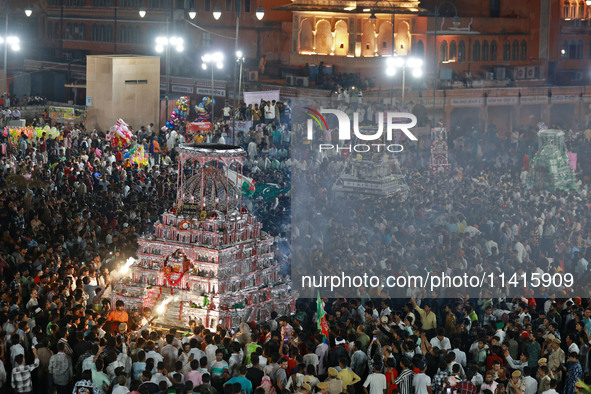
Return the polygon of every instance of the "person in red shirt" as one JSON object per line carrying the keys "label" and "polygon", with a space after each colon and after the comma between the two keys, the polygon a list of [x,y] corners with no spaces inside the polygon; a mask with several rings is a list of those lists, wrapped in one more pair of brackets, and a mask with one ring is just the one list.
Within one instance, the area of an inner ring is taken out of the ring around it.
{"label": "person in red shirt", "polygon": [[296,359],[299,353],[296,347],[292,346],[287,342],[279,347],[279,355],[287,360],[288,364],[288,368],[286,370],[288,377],[290,372],[295,368],[297,364]]}
{"label": "person in red shirt", "polygon": [[492,367],[493,361],[498,360],[502,366],[503,364],[504,366],[504,360],[501,356],[502,349],[498,346],[492,346],[491,350],[491,354],[486,358],[485,362],[485,366],[487,371],[491,369],[492,369]]}
{"label": "person in red shirt", "polygon": [[43,158],[43,163],[47,163],[47,158],[48,160],[47,153],[47,149],[46,132],[43,132],[42,135],[41,139],[40,137],[39,151],[41,154]]}
{"label": "person in red shirt", "polygon": [[394,357],[391,357],[386,360],[386,366],[387,368],[385,373],[387,384],[388,389],[387,390],[388,393],[392,393],[394,389],[398,389],[398,385],[394,382],[398,376],[398,372],[396,368],[396,361]]}
{"label": "person in red shirt", "polygon": [[467,371],[465,380],[463,380],[456,384],[455,388],[454,393],[461,394],[475,394],[477,393],[477,389],[475,385],[471,382],[472,377],[472,373],[469,371]]}

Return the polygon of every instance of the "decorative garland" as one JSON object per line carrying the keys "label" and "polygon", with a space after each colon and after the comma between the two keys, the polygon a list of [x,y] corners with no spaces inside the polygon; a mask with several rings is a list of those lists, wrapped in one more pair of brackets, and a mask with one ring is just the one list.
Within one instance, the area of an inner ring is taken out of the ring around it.
{"label": "decorative garland", "polygon": [[179,272],[179,277],[175,280],[171,280],[172,269],[168,266],[168,262],[171,256],[176,259],[180,257],[179,256],[183,257],[183,261],[188,259],[184,253],[181,249],[177,249],[175,252],[165,258],[163,271],[164,275],[171,287],[178,285],[184,276],[184,272]]}
{"label": "decorative garland", "polygon": [[165,278],[166,278],[171,287],[173,287],[179,284],[182,279],[184,275],[184,273],[179,273],[179,277],[175,280],[172,280],[171,277],[172,271],[170,267],[166,266],[163,270]]}

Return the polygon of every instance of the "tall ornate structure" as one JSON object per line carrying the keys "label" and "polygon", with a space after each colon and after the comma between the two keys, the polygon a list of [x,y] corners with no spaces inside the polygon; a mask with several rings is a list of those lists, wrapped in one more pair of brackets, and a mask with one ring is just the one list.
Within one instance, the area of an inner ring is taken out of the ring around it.
{"label": "tall ornate structure", "polygon": [[157,322],[175,326],[185,326],[191,318],[200,321],[207,327],[214,328],[218,323],[235,327],[242,321],[259,321],[267,319],[273,310],[285,315],[295,310],[295,298],[290,293],[290,284],[279,277],[279,266],[274,258],[273,247],[274,238],[264,232],[256,217],[241,206],[241,191],[240,187],[243,158],[246,154],[241,148],[227,145],[214,145],[184,144],[179,147],[178,189],[176,206],[164,213],[155,226],[155,234],[139,238],[138,261],[129,267],[129,272],[123,280],[115,284],[113,302],[122,299],[128,308],[156,307],[155,313],[160,315]]}
{"label": "tall ornate structure", "polygon": [[392,153],[356,153],[352,154],[348,157],[343,170],[333,186],[332,191],[336,194],[352,194],[357,196],[372,197],[387,197],[397,195],[402,199],[406,199],[409,192],[409,188],[400,169],[398,161]]}
{"label": "tall ornate structure", "polygon": [[558,189],[564,190],[576,187],[576,179],[574,170],[570,166],[569,159],[566,149],[564,139],[564,132],[559,130],[547,129],[543,125],[541,129],[538,133],[538,149],[531,161],[530,167],[527,178],[527,184],[529,188],[553,190]]}
{"label": "tall ornate structure", "polygon": [[431,145],[431,156],[429,164],[429,170],[433,173],[438,173],[447,171],[451,169],[451,164],[449,163],[447,139],[447,132],[444,127],[441,126],[431,129],[431,137],[433,141]]}

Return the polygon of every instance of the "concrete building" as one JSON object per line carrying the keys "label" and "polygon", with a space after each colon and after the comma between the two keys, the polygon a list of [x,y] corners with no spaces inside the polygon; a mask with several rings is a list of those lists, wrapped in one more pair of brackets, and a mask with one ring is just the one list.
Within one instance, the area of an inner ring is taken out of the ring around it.
{"label": "concrete building", "polygon": [[119,118],[123,119],[136,130],[142,125],[146,125],[150,123],[158,124],[158,93],[160,82],[159,57],[124,55],[94,55],[87,57],[87,75],[86,79],[87,103],[91,104],[87,110],[86,128],[107,131]]}

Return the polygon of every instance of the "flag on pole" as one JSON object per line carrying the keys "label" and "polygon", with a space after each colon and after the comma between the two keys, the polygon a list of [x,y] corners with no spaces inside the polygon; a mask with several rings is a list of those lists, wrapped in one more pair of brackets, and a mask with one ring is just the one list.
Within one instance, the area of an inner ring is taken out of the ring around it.
{"label": "flag on pole", "polygon": [[329,331],[327,320],[320,296],[320,294],[318,290],[317,305],[317,326],[318,328],[321,332],[324,337],[325,342],[328,339]]}

